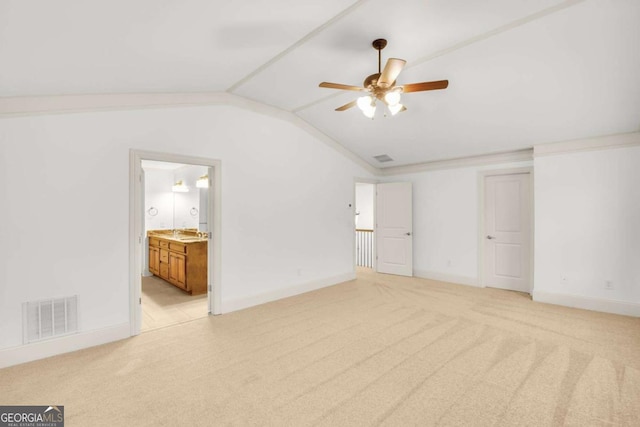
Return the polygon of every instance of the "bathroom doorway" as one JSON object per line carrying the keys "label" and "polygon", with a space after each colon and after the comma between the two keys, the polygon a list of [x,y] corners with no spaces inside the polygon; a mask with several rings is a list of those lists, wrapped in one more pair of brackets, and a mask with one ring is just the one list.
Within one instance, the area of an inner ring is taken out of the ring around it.
{"label": "bathroom doorway", "polygon": [[164,154],[132,151],[132,209],[131,216],[134,232],[132,236],[131,313],[132,335],[190,321],[220,312],[218,295],[219,261],[219,235],[219,161]]}
{"label": "bathroom doorway", "polygon": [[152,330],[205,317],[208,313],[207,300],[207,249],[208,243],[207,200],[209,184],[209,168],[205,166],[147,160],[141,160],[144,195],[144,233],[142,283],[141,287],[142,309],[141,332]]}

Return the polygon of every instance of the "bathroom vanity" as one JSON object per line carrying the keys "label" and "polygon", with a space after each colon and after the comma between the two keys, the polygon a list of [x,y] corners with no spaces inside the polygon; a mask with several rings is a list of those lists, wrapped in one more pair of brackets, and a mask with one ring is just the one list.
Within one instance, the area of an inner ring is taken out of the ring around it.
{"label": "bathroom vanity", "polygon": [[151,230],[147,232],[149,256],[149,272],[163,279],[191,295],[207,293],[207,252],[208,240],[195,231],[181,230],[178,234],[172,230]]}

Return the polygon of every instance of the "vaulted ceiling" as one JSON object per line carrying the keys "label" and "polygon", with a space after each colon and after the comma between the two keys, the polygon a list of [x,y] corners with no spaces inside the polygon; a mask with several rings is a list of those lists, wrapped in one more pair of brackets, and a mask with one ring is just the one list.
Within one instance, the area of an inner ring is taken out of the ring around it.
{"label": "vaulted ceiling", "polygon": [[[0,0],[0,97],[118,93],[170,93],[226,91],[292,112],[376,167],[395,166],[530,148],[534,144],[636,131],[640,128],[640,0],[403,0],[392,2],[377,0],[329,0],[314,2],[293,0],[247,1],[177,0],[96,1],[76,0],[38,1]],[[366,119],[357,108],[337,113],[333,109],[361,95],[317,87],[322,80],[361,86],[364,77],[377,71],[377,53],[370,45],[375,38],[387,38],[388,45],[381,55],[408,60],[397,84],[445,79],[451,81],[447,90],[403,94],[403,102],[409,110],[389,118],[379,111],[374,120]],[[387,154],[395,160],[381,165],[372,156]]]}

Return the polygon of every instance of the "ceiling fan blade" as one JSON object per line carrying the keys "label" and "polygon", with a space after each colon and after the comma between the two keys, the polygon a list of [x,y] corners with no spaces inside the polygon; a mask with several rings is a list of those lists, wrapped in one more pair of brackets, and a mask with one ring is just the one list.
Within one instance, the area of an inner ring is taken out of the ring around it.
{"label": "ceiling fan blade", "polygon": [[434,90],[444,89],[448,87],[448,80],[439,80],[441,81],[436,81],[416,83],[406,84],[402,86],[403,92],[405,93]]}
{"label": "ceiling fan blade", "polygon": [[407,61],[401,59],[395,58],[389,58],[378,80],[377,85],[382,88],[388,88],[393,84],[404,67]]}
{"label": "ceiling fan blade", "polygon": [[357,99],[335,109],[335,111],[344,111],[357,105]]}
{"label": "ceiling fan blade", "polygon": [[333,83],[327,82],[323,82],[319,84],[319,87],[336,89],[345,90],[357,91],[361,91],[366,90],[362,87]]}

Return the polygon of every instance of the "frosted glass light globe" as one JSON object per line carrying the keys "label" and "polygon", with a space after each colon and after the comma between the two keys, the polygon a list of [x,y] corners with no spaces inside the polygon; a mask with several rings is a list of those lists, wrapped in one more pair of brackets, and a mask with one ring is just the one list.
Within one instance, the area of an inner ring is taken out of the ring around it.
{"label": "frosted glass light globe", "polygon": [[389,106],[394,106],[398,104],[399,104],[401,97],[400,93],[393,91],[385,94],[385,100]]}
{"label": "frosted glass light globe", "polygon": [[371,108],[373,100],[371,96],[364,96],[357,99],[357,105],[363,112]]}

